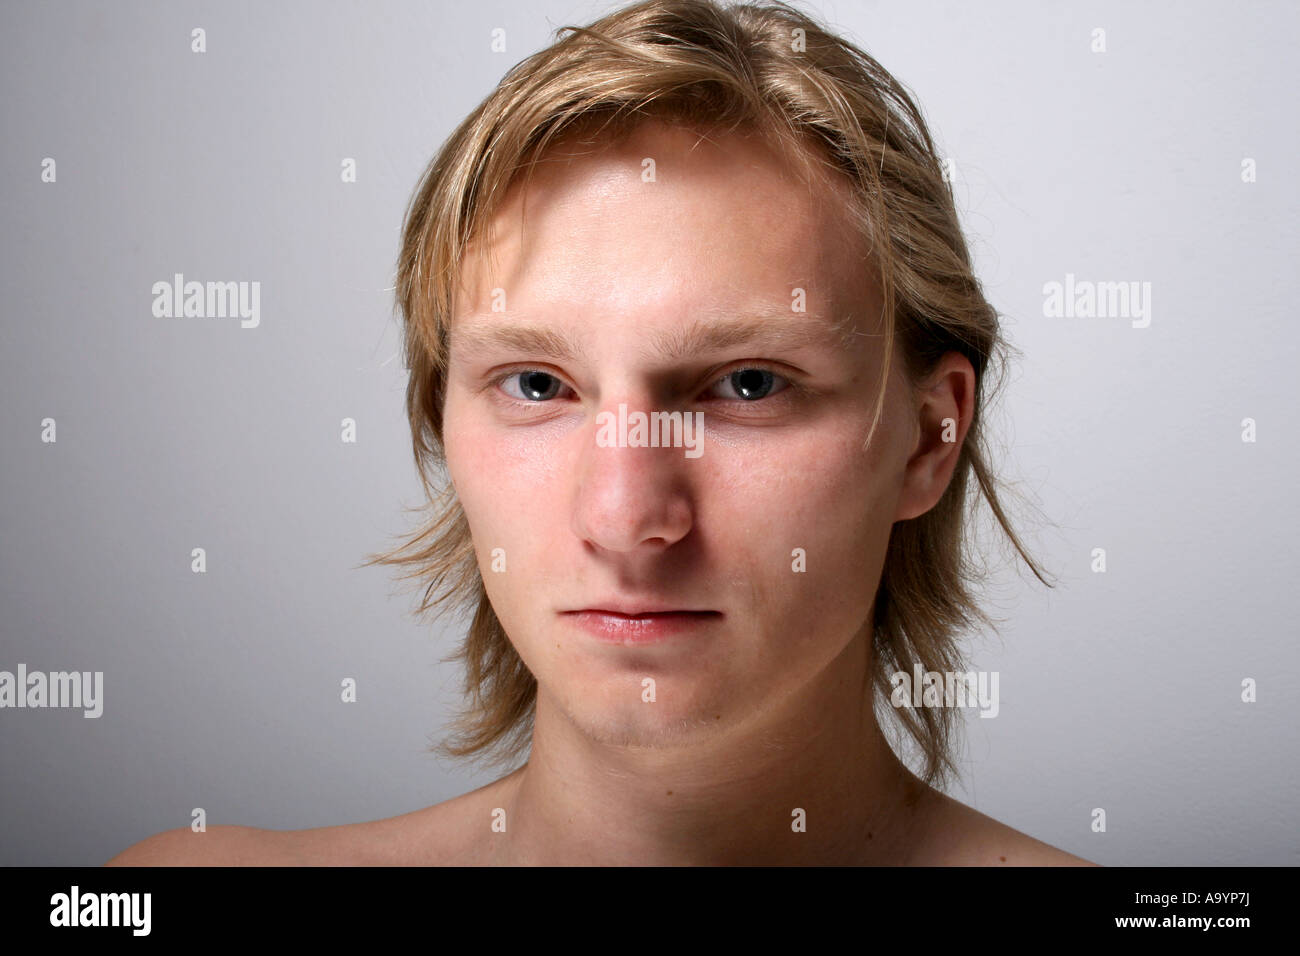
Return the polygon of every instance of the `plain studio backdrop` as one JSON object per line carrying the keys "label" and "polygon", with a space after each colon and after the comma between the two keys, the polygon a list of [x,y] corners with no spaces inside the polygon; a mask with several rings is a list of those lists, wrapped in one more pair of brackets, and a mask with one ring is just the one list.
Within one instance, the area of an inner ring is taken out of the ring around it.
{"label": "plain studio backdrop", "polygon": [[[103,671],[103,716],[62,709],[0,709],[0,863],[97,865],[145,836],[192,821],[292,829],[374,820],[449,799],[501,774],[440,761],[426,752],[456,700],[460,673],[442,662],[461,634],[454,621],[421,627],[391,569],[354,567],[410,526],[402,507],[420,502],[402,403],[405,381],[392,294],[402,212],[421,172],[443,139],[514,63],[550,42],[557,26],[587,23],[618,4],[586,2],[6,3],[0,9],[3,346],[0,350],[0,669]],[[992,420],[1000,467],[1051,521],[1018,525],[1060,585],[1051,592],[1004,561],[987,596],[1003,633],[971,635],[971,667],[1001,675],[996,719],[968,711],[957,798],[1040,839],[1103,864],[1300,864],[1297,798],[1296,500],[1297,206],[1296,59],[1300,9],[1290,3],[822,3],[801,4],[876,57],[915,94],[947,159],[981,279],[1021,357]],[[152,285],[180,273],[188,280],[260,283],[259,321],[154,317]],[[1149,319],[1051,314],[1046,286],[1069,282],[1130,282],[1149,290]],[[206,549],[207,573],[191,573],[192,548]],[[357,422],[357,442],[340,441],[342,419]],[[194,28],[206,30],[206,53],[190,51]],[[356,703],[340,700],[344,679],[356,680]],[[57,442],[42,441],[44,419],[57,422]]]}

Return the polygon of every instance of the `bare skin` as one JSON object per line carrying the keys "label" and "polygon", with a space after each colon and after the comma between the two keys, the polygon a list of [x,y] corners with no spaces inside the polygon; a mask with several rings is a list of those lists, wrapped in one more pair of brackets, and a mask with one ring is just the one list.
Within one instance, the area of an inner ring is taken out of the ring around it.
{"label": "bare skin", "polygon": [[[278,831],[239,826],[215,825],[202,834],[180,829],[162,832],[129,848],[105,864],[109,866],[475,866],[505,864],[505,834],[489,834],[483,824],[497,807],[509,808],[523,768],[488,785],[440,804],[411,813],[377,821],[296,831]],[[871,844],[884,834],[872,834],[855,855],[825,862],[855,865],[975,866],[1093,866],[1097,865],[1046,844],[999,822],[917,781],[914,792],[919,793],[914,830],[918,841],[899,856],[882,854]],[[622,864],[649,865],[644,861],[624,858]]]}
{"label": "bare skin", "polygon": [[[966,358],[951,352],[924,383],[907,382],[896,353],[886,379],[879,295],[843,211],[845,184],[828,181],[820,194],[798,188],[783,160],[757,138],[735,134],[715,137],[651,122],[621,145],[556,152],[530,185],[524,223],[519,188],[497,215],[492,256],[468,255],[453,324],[444,420],[448,471],[469,522],[481,573],[495,612],[539,686],[531,753],[527,765],[483,788],[421,811],[369,823],[286,832],[237,827],[168,831],[128,849],[110,864],[687,865],[714,864],[1089,865],[953,800],[917,779],[894,755],[875,720],[865,683],[872,666],[869,622],[892,526],[932,509],[949,483],[974,412],[974,371]],[[715,614],[687,636],[645,645],[597,641],[569,612],[607,607],[613,598]],[[706,413],[706,452],[692,459],[679,448],[609,447],[596,441],[597,412],[614,412],[622,402],[632,410]],[[677,357],[657,349],[704,327],[758,315],[758,338],[700,345]],[[733,374],[757,368],[775,376],[761,397],[738,395]],[[865,443],[881,379],[888,393],[876,437]],[[522,377],[559,386],[552,396],[518,393]],[[569,355],[545,348],[561,336],[580,346]],[[807,291],[806,312],[790,309],[794,288]],[[807,570],[792,571],[792,548],[807,553]],[[655,158],[658,180],[643,179],[645,157]],[[508,573],[493,566],[498,547],[508,556]],[[653,703],[641,693],[649,677],[657,690]]]}

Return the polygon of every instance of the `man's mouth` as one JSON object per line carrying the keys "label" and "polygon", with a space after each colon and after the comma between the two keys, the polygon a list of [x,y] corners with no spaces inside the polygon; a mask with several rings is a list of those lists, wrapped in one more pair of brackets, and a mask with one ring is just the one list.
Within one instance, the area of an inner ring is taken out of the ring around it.
{"label": "man's mouth", "polygon": [[562,615],[598,639],[608,643],[645,645],[677,637],[697,635],[724,617],[721,612],[713,610],[660,610],[631,613],[603,608],[589,608],[567,612]]}

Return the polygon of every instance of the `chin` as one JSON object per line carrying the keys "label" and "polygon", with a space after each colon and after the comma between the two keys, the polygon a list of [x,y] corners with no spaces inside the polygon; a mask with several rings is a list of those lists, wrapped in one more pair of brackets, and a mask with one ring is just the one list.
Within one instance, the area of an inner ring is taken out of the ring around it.
{"label": "chin", "polygon": [[570,721],[589,737],[603,744],[622,747],[667,748],[691,744],[715,735],[722,724],[719,695],[703,688],[684,692],[679,683],[656,679],[655,701],[643,701],[643,688],[640,675],[611,679],[606,677],[604,690],[598,693],[590,690],[599,682],[593,678],[571,685],[583,688],[565,693],[568,703],[563,709]]}
{"label": "chin", "polygon": [[604,745],[625,748],[654,749],[673,749],[694,744],[709,736],[718,722],[700,715],[689,717],[669,717],[634,714],[615,715],[601,714],[578,720],[578,724],[590,738]]}

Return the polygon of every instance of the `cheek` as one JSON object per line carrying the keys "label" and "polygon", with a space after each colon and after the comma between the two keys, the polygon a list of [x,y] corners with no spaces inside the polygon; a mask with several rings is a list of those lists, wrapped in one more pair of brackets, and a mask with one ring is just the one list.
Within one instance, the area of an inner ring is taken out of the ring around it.
{"label": "cheek", "polygon": [[806,434],[765,455],[764,466],[756,468],[752,460],[737,461],[725,476],[722,498],[744,521],[739,531],[768,531],[793,539],[802,538],[806,541],[825,541],[860,535],[862,523],[869,513],[879,511],[884,486],[855,435]]}
{"label": "cheek", "polygon": [[485,525],[506,514],[513,503],[510,493],[510,483],[518,479],[518,471],[508,452],[508,440],[485,419],[473,403],[460,401],[455,392],[448,397],[444,420],[443,439],[449,476],[468,518],[476,525]]}
{"label": "cheek", "polygon": [[[460,407],[450,399],[443,429],[448,474],[468,523],[481,573],[496,605],[506,598],[505,587],[518,587],[536,578],[536,569],[547,567],[546,548],[557,538],[549,525],[560,518],[566,490],[559,484],[565,471],[561,465],[562,446],[546,436],[531,434],[528,429],[509,429],[475,414],[472,404]],[[492,572],[495,548],[497,563],[504,556],[506,574]]]}
{"label": "cheek", "polygon": [[441,432],[443,449],[449,478],[459,494],[464,483],[464,477],[469,473],[466,457],[472,450],[463,440],[465,430],[459,404],[452,395],[448,395],[444,403]]}
{"label": "cheek", "polygon": [[819,640],[823,634],[842,636],[857,629],[868,612],[878,581],[891,524],[886,513],[891,484],[871,455],[861,449],[862,438],[855,429],[845,429],[838,433],[824,431],[799,436],[767,459],[773,464],[760,470],[739,461],[729,474],[720,500],[728,512],[722,526],[727,554],[752,556],[746,574],[757,584],[753,596],[764,618],[786,635]]}
{"label": "cheek", "polygon": [[468,523],[485,581],[491,582],[487,571],[494,547],[505,547],[501,533],[510,522],[510,500],[500,489],[502,471],[498,449],[484,428],[476,425],[469,413],[449,397],[444,419],[443,440],[448,476]]}
{"label": "cheek", "polygon": [[519,598],[516,586],[522,582],[522,570],[530,564],[526,551],[528,537],[512,510],[516,505],[516,498],[502,482],[503,468],[499,447],[480,430],[453,416],[447,420],[444,437],[448,474],[465,517],[479,574],[491,605],[509,632],[517,631],[514,607]]}

